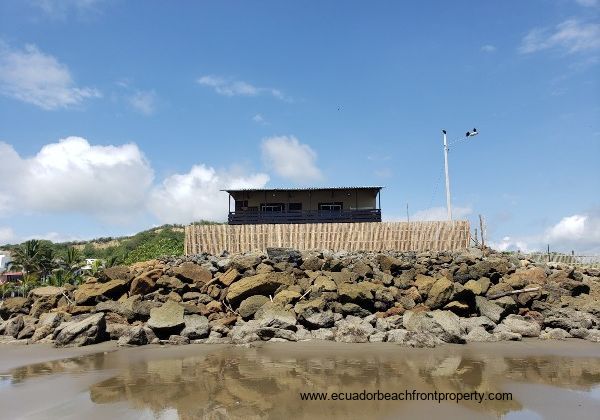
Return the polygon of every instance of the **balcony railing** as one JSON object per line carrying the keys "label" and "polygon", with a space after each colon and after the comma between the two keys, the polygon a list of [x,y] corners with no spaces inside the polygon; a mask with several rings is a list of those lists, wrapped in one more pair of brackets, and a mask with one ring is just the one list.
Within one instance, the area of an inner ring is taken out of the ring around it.
{"label": "balcony railing", "polygon": [[296,223],[300,224],[305,223],[334,223],[381,222],[381,209],[369,209],[364,210],[312,211],[296,211],[274,212],[246,211],[229,212],[228,223],[232,225],[249,224],[287,224]]}

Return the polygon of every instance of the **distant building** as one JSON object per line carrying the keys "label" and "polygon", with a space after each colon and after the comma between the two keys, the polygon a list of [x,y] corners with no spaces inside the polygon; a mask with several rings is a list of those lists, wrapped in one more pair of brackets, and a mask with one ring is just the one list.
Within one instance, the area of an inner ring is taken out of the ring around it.
{"label": "distant building", "polygon": [[232,225],[254,224],[331,223],[381,222],[380,196],[382,187],[338,187],[336,188],[299,188],[285,189],[281,188],[265,189],[232,189],[224,190],[230,195],[228,223]]}
{"label": "distant building", "polygon": [[0,273],[7,271],[12,260],[10,253],[7,251],[0,251]]}

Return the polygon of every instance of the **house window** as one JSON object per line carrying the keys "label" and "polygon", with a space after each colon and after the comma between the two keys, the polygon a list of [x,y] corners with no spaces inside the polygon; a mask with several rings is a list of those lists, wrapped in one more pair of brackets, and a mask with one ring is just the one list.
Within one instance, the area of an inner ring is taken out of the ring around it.
{"label": "house window", "polygon": [[302,203],[289,203],[288,206],[288,210],[291,211],[301,211],[302,209]]}
{"label": "house window", "polygon": [[318,207],[320,211],[341,211],[343,208],[343,203],[341,202],[332,202],[330,203],[319,203],[319,207]]}
{"label": "house window", "polygon": [[248,200],[235,200],[235,211],[242,211],[247,209],[248,205]]}
{"label": "house window", "polygon": [[261,211],[264,212],[284,212],[285,210],[285,205],[282,203],[270,203],[264,204],[265,203],[261,204]]}

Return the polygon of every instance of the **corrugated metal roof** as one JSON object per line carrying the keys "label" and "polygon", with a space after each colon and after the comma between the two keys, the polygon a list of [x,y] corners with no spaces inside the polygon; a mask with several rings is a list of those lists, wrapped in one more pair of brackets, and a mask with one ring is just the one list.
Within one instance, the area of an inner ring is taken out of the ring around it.
{"label": "corrugated metal roof", "polygon": [[278,191],[282,192],[287,191],[311,191],[334,190],[380,190],[385,187],[379,186],[347,186],[345,187],[311,187],[289,188],[264,188],[256,189],[252,188],[246,189],[225,189],[221,190],[229,193],[236,192],[247,192],[270,191]]}

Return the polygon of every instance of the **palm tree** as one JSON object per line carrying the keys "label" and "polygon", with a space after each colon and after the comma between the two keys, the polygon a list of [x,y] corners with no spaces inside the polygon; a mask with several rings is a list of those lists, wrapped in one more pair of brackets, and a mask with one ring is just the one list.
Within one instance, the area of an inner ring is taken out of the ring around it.
{"label": "palm tree", "polygon": [[42,255],[43,251],[40,241],[33,239],[25,242],[13,251],[12,260],[9,266],[22,270],[26,274],[39,272],[41,268]]}

